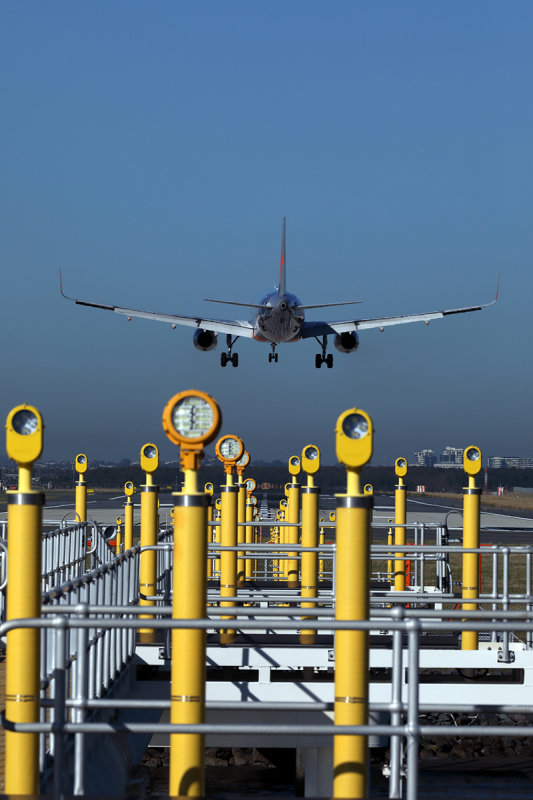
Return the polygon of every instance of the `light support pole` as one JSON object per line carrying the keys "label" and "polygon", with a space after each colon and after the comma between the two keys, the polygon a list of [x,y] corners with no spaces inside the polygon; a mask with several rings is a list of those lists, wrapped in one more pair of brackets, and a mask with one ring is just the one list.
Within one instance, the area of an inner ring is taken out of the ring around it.
{"label": "light support pole", "polygon": [[[301,470],[301,465],[300,458],[294,455],[289,458],[289,471],[293,480],[288,486],[288,505],[286,517],[288,522],[295,527],[287,527],[286,541],[289,547],[293,544],[297,545],[299,540],[299,528],[297,527],[300,521],[300,485],[298,482],[297,477]],[[300,585],[299,572],[299,563],[296,551],[289,551],[287,562],[287,584],[288,588],[296,588]]]}
{"label": "light support pole", "polygon": [[[183,491],[174,493],[173,588],[172,605],[172,619],[198,620],[206,618],[207,582],[206,566],[207,558],[206,528],[207,524],[207,494],[198,490],[198,471],[205,445],[215,438],[221,423],[220,411],[214,399],[205,393],[192,390],[177,394],[168,402],[163,412],[163,427],[169,439],[180,446],[180,462],[184,477]],[[170,720],[172,724],[202,724],[205,720],[205,683],[206,637],[205,629],[172,628],[171,644]],[[169,796],[198,797],[205,795],[204,778],[204,735],[195,733],[172,733],[170,739]]]}
{"label": "light support pole", "polygon": [[[145,484],[141,485],[141,515],[140,538],[141,551],[140,560],[140,606],[155,607],[154,597],[157,590],[157,553],[154,549],[142,551],[142,547],[152,547],[157,544],[158,522],[158,495],[159,487],[153,483],[153,474],[159,466],[159,454],[157,446],[151,442],[142,446],[140,456],[141,468],[145,473]],[[141,628],[140,633],[144,641],[155,640],[155,635],[153,629],[147,628]],[[140,619],[151,619],[152,615],[142,614]]]}
{"label": "light support pole", "polygon": [[[236,462],[237,482],[238,491],[237,500],[237,515],[238,529],[237,534],[239,541],[246,541],[246,529],[241,527],[246,520],[246,488],[243,476],[244,471],[250,460],[250,456],[246,449],[240,459]],[[245,551],[239,551],[237,565],[237,585],[242,586],[245,582],[246,578],[245,563]]]}
{"label": "light support pole", "polygon": [[[407,462],[405,458],[400,457],[395,460],[395,473],[398,478],[398,483],[395,487],[395,531],[395,545],[402,547],[405,546],[406,538],[406,498],[407,488],[403,478],[407,472]],[[406,587],[406,554],[404,549],[395,553],[394,570],[394,590],[404,592]]]}
{"label": "light support pole", "polygon": [[[237,552],[233,550],[225,550],[224,547],[236,547],[238,542],[237,516],[238,512],[238,489],[233,480],[233,471],[237,462],[242,456],[244,452],[244,444],[239,437],[232,435],[223,435],[216,444],[216,455],[223,464],[226,477],[225,484],[221,486],[221,532],[220,587],[221,607],[235,607],[235,600],[223,600],[227,597],[235,597],[237,593]],[[232,628],[220,630],[219,638],[220,644],[228,644],[234,642],[236,631]],[[233,619],[233,617],[221,616],[222,620]]]}
{"label": "light support pole", "polygon": [[[468,549],[478,549],[480,545],[480,502],[481,488],[476,487],[475,476],[480,472],[482,465],[481,450],[475,446],[469,446],[463,452],[463,465],[468,478],[468,486],[463,488],[463,548]],[[462,560],[462,600],[477,600],[479,596],[479,554],[472,552],[464,552]],[[479,635],[477,631],[462,630],[461,650],[478,650]],[[462,609],[466,611],[472,610],[477,611],[479,605],[475,602],[463,602]]]}
{"label": "light support pole", "polygon": [[134,507],[132,497],[135,491],[135,487],[131,481],[127,481],[124,486],[124,491],[126,496],[126,500],[124,508],[124,549],[127,551],[133,547],[133,513]]}
{"label": "light support pole", "polygon": [[87,486],[84,475],[88,466],[87,456],[81,452],[75,459],[75,468],[77,475],[77,480],[75,486],[75,510],[78,521],[83,523],[87,521]]}
{"label": "light support pole", "polygon": [[[7,620],[39,618],[41,614],[41,544],[43,492],[32,490],[32,470],[34,461],[41,455],[43,440],[43,421],[40,413],[34,406],[22,405],[14,408],[7,417],[6,438],[8,456],[16,462],[18,467],[18,490],[8,492],[8,531],[7,560],[8,564],[7,597]],[[7,632],[6,657],[6,691],[5,718],[11,723],[36,723],[40,722],[39,703],[40,679],[40,628],[17,628]],[[22,733],[5,730],[5,793],[11,795],[39,795],[39,735],[35,733]]]}
{"label": "light support pole", "polygon": [[[257,501],[253,493],[257,485],[255,479],[248,477],[245,481],[246,507],[245,512],[245,519],[247,523],[251,523],[254,518],[255,508]],[[252,581],[256,565],[256,561],[250,557],[248,552],[245,562],[245,579],[247,582]],[[255,542],[255,538],[254,534],[255,530],[251,525],[247,524],[245,531],[245,540],[247,545],[251,545]]]}
{"label": "light support pole", "polygon": [[[213,539],[214,528],[212,526],[214,511],[212,498],[214,489],[213,483],[207,482],[204,486],[204,490],[207,500],[206,542],[207,547],[212,543]],[[213,576],[213,557],[207,548],[206,555],[206,560],[207,580],[211,579]]]}
{"label": "light support pole", "polygon": [[[336,603],[335,620],[366,621],[369,617],[369,580],[370,530],[373,496],[361,492],[360,474],[362,466],[370,460],[372,454],[373,428],[371,419],[366,412],[355,408],[342,413],[336,425],[336,447],[338,460],[345,465],[347,472],[347,493],[337,495],[336,537],[337,543],[336,574]],[[337,630],[335,634],[335,685],[334,718],[335,725],[368,725],[368,695],[369,639],[368,630]],[[368,768],[368,745],[366,735],[334,735],[334,762],[333,797],[360,800],[367,797]]]}
{"label": "light support pole", "polygon": [[[302,487],[301,494],[302,510],[301,514],[302,532],[301,542],[303,548],[317,548],[318,544],[319,503],[320,489],[314,482],[314,477],[320,466],[320,451],[315,445],[308,445],[303,449],[301,461],[303,470],[307,476],[307,485]],[[314,550],[307,550],[303,549],[301,555],[301,581],[302,609],[311,609],[316,607],[316,601],[305,601],[305,598],[311,598],[316,597],[318,590],[318,553]],[[300,632],[300,644],[314,644],[316,640],[316,631],[309,629],[302,628]],[[302,617],[302,621],[316,619],[316,617],[307,614]]]}

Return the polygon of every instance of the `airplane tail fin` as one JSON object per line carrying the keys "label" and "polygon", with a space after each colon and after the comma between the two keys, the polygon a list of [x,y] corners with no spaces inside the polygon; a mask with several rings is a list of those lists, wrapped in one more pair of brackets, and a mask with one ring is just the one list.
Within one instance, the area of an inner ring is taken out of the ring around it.
{"label": "airplane tail fin", "polygon": [[280,259],[280,277],[278,289],[278,295],[285,295],[286,291],[286,218],[283,216],[282,227],[281,252]]}

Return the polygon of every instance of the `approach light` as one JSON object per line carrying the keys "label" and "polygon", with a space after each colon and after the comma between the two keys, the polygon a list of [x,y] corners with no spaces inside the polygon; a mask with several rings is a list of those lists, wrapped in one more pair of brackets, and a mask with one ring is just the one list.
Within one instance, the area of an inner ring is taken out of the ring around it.
{"label": "approach light", "polygon": [[24,404],[16,407],[9,413],[6,422],[6,444],[8,457],[22,465],[31,464],[41,455],[43,443],[43,431],[44,427],[41,414],[35,407]]}
{"label": "approach light", "polygon": [[400,457],[395,460],[395,474],[399,477],[404,477],[407,472],[407,461],[404,457]]}
{"label": "approach light", "polygon": [[77,474],[81,474],[85,473],[88,467],[88,460],[86,454],[81,453],[76,456],[75,461],[75,467]]}
{"label": "approach light", "polygon": [[338,460],[349,469],[356,469],[367,463],[372,456],[373,436],[373,425],[370,416],[365,412],[354,407],[342,413],[338,418],[335,430],[336,436],[336,452]]}
{"label": "approach light", "polygon": [[481,450],[476,446],[468,446],[463,453],[463,464],[465,472],[472,477],[481,471],[482,465]]}
{"label": "approach light", "polygon": [[313,474],[317,472],[320,466],[320,451],[315,445],[308,445],[303,448],[301,460],[303,471],[308,474]]}
{"label": "approach light", "polygon": [[221,421],[221,413],[216,401],[207,393],[196,390],[187,390],[174,395],[168,402],[163,411],[162,424],[167,437],[175,444],[181,447],[193,445],[205,446],[214,439],[220,429]]}
{"label": "approach light", "polygon": [[149,474],[153,473],[157,470],[159,463],[159,455],[157,446],[152,443],[148,443],[143,445],[140,452],[140,465],[142,470]]}
{"label": "approach light", "polygon": [[132,481],[127,481],[124,485],[124,490],[125,494],[127,497],[131,497],[135,491],[135,487]]}
{"label": "approach light", "polygon": [[224,465],[225,472],[231,472],[237,463],[242,457],[244,453],[244,443],[237,435],[226,434],[217,441],[215,449],[217,457]]}

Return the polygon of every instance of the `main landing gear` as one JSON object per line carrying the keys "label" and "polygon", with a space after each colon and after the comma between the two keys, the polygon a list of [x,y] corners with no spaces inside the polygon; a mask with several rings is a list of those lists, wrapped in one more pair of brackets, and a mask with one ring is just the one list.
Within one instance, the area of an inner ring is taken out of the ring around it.
{"label": "main landing gear", "polygon": [[327,368],[331,369],[333,366],[333,354],[326,354],[327,346],[327,337],[328,336],[324,335],[321,342],[318,337],[315,337],[323,351],[315,356],[315,367],[320,370],[322,363],[326,364]]}
{"label": "main landing gear", "polygon": [[272,352],[268,354],[270,355],[268,357],[269,363],[272,362],[278,363],[278,354],[275,349],[276,345],[272,343],[271,342],[271,346]]}
{"label": "main landing gear", "polygon": [[221,366],[224,367],[231,361],[232,366],[236,368],[239,362],[238,353],[232,353],[232,348],[236,341],[238,337],[232,338],[231,334],[227,334],[226,337],[227,352],[222,352],[220,359]]}

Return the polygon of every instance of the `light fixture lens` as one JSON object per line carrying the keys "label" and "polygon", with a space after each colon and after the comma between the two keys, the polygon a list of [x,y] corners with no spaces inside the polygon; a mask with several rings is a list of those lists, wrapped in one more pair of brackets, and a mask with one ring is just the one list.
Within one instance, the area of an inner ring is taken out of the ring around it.
{"label": "light fixture lens", "polygon": [[12,422],[12,426],[16,433],[24,436],[32,434],[38,429],[38,421],[37,417],[33,412],[26,409],[20,409],[13,417]]}
{"label": "light fixture lens", "polygon": [[300,461],[298,457],[297,456],[293,456],[292,458],[291,456],[290,462],[291,466],[295,467],[299,466]]}
{"label": "light fixture lens", "polygon": [[244,466],[244,467],[248,465],[250,458],[249,454],[245,451],[242,456],[237,462],[236,466]]}
{"label": "light fixture lens", "polygon": [[85,464],[87,461],[87,459],[85,455],[79,455],[76,460],[80,464]]}
{"label": "light fixture lens", "polygon": [[305,457],[310,460],[316,460],[318,457],[318,450],[315,446],[310,446],[305,449]]}
{"label": "light fixture lens", "polygon": [[198,396],[192,395],[179,400],[174,407],[171,414],[171,422],[177,433],[185,438],[194,439],[202,437],[209,431],[213,424],[214,420],[213,410],[210,404],[204,399]]}
{"label": "light fixture lens", "polygon": [[398,467],[403,469],[406,465],[406,460],[402,458],[399,458],[397,462]]}
{"label": "light fixture lens", "polygon": [[238,455],[240,451],[240,445],[237,439],[231,438],[233,437],[228,437],[221,442],[220,447],[220,452],[223,458],[230,460],[234,460]]}
{"label": "light fixture lens", "polygon": [[351,439],[362,439],[368,432],[368,421],[362,414],[353,413],[348,415],[343,419],[342,428],[344,434]]}
{"label": "light fixture lens", "polygon": [[148,445],[143,449],[143,453],[144,457],[151,459],[157,456],[157,448],[153,445]]}
{"label": "light fixture lens", "polygon": [[480,459],[480,454],[478,450],[474,448],[470,448],[467,452],[467,459],[474,462]]}

